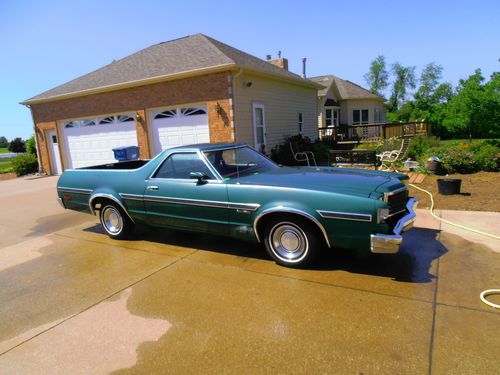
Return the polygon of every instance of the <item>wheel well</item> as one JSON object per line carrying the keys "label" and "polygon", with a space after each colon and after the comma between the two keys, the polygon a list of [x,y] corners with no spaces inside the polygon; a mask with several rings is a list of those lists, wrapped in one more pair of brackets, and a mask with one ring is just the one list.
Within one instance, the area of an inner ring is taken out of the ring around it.
{"label": "wheel well", "polygon": [[291,219],[304,222],[311,224],[311,226],[323,243],[325,245],[330,246],[327,240],[326,235],[320,227],[320,223],[315,221],[308,217],[297,213],[281,212],[273,212],[266,214],[259,219],[256,226],[256,230],[259,238],[262,243],[263,240],[264,230],[269,222],[274,219],[291,220]]}
{"label": "wheel well", "polygon": [[105,203],[114,203],[116,206],[116,202],[108,198],[104,197],[97,197],[93,199],[90,204],[93,211],[98,210],[100,210]]}

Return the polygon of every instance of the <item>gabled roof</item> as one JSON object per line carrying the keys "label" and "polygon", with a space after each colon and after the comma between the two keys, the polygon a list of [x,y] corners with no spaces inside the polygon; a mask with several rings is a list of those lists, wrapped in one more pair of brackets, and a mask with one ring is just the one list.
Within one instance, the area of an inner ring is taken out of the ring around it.
{"label": "gabled roof", "polygon": [[202,34],[197,34],[151,46],[80,77],[49,90],[23,102],[25,104],[61,99],[65,97],[91,94],[95,92],[108,91],[121,88],[127,85],[128,87],[142,85],[155,81],[184,76],[231,69],[244,68],[281,78],[294,81],[300,84],[318,89],[318,85],[295,74]]}
{"label": "gabled roof", "polygon": [[318,91],[318,96],[325,96],[331,88],[334,83],[340,96],[339,100],[356,99],[375,99],[382,100],[384,99],[380,96],[372,93],[368,90],[350,81],[342,79],[333,75],[324,75],[326,76],[311,77],[310,80],[316,83],[321,84],[325,88]]}

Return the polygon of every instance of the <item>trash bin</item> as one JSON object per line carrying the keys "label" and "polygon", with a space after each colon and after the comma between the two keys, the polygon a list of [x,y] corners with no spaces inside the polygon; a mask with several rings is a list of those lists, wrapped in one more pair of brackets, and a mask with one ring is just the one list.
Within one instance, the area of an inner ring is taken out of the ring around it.
{"label": "trash bin", "polygon": [[123,146],[121,147],[113,148],[112,151],[114,152],[114,156],[117,161],[126,161],[135,160],[139,159],[139,147],[137,146]]}

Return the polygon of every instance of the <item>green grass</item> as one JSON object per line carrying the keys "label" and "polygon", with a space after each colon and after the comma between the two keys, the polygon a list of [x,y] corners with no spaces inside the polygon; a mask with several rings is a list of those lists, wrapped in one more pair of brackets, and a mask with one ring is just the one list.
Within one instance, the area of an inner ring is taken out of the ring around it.
{"label": "green grass", "polygon": [[14,158],[4,158],[0,159],[0,173],[9,173],[13,171],[12,168],[12,162]]}
{"label": "green grass", "polygon": [[0,153],[9,153],[8,149],[6,148],[0,148]]}

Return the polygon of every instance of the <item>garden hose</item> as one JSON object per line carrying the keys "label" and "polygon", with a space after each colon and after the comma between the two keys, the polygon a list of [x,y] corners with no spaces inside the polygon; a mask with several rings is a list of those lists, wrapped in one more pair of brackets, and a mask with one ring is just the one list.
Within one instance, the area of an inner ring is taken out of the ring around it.
{"label": "garden hose", "polygon": [[[500,240],[500,237],[487,233],[477,230],[460,225],[446,220],[441,218],[434,214],[433,210],[434,208],[434,202],[432,194],[428,191],[412,184],[408,185],[419,190],[429,195],[431,201],[431,205],[430,209],[431,215],[440,221],[450,225],[454,226],[486,236],[499,240]],[[496,295],[500,294],[500,289],[490,289],[480,292],[480,298],[482,302],[494,308],[500,309],[500,305],[491,302],[486,299],[486,296],[492,295]]]}

